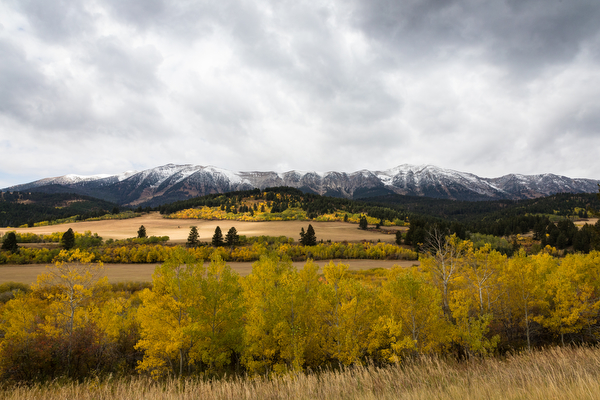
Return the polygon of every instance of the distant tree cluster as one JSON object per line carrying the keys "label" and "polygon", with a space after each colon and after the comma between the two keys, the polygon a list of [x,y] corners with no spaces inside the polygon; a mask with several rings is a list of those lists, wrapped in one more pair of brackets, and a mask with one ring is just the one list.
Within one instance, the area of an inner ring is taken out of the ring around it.
{"label": "distant tree cluster", "polygon": [[214,233],[212,238],[211,243],[213,247],[220,247],[225,246],[233,248],[239,244],[239,236],[235,227],[231,227],[228,231],[224,238],[221,228],[217,226]]}

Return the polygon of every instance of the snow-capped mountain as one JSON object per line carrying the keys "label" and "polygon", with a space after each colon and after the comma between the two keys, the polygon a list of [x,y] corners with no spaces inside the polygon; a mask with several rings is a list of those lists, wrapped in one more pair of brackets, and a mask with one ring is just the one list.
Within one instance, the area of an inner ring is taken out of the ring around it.
{"label": "snow-capped mountain", "polygon": [[533,175],[507,175],[497,178],[482,178],[472,174],[426,165],[419,166],[405,165],[382,171],[363,170],[351,173],[333,171],[329,172],[291,171],[282,173],[253,171],[245,172],[234,172],[211,166],[169,164],[139,172],[130,171],[117,175],[100,175],[90,176],[68,175],[55,178],[46,178],[33,182],[4,189],[4,191],[17,191],[72,192],[83,194],[125,205],[147,205],[154,206],[206,194],[280,186],[290,186],[308,192],[332,196],[351,198],[365,198],[392,193],[406,195],[465,200],[518,199],[534,198],[562,192],[583,193],[597,192],[600,181],[589,179],[575,179],[551,174]]}

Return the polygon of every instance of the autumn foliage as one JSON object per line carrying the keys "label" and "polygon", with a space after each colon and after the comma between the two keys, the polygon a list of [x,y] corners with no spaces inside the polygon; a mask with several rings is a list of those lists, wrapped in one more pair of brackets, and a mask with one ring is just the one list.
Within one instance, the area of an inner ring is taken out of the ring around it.
{"label": "autumn foliage", "polygon": [[18,292],[0,308],[0,378],[15,381],[47,380],[62,376],[78,379],[95,374],[145,374],[157,379],[169,376],[217,376],[234,373],[272,376],[327,367],[398,364],[422,355],[448,355],[462,359],[475,359],[512,350],[533,348],[550,344],[597,343],[600,334],[598,320],[600,309],[600,253],[576,254],[557,259],[551,247],[534,256],[521,252],[510,258],[485,246],[475,250],[473,243],[449,236],[430,241],[418,267],[388,269],[379,285],[350,272],[345,264],[331,262],[321,269],[309,259],[301,269],[294,268],[286,252],[263,252],[248,276],[242,277],[230,269],[223,255],[231,254],[224,247],[205,255],[201,249],[172,248],[163,254],[165,262],[155,269],[152,288],[137,291],[113,290],[101,276],[102,266],[92,253],[62,251],[58,260],[28,293]]}

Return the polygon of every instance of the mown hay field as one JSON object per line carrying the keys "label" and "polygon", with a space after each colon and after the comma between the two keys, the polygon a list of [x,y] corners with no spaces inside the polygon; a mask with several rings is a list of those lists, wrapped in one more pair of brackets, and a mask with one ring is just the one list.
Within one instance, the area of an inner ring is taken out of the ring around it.
{"label": "mown hay field", "polygon": [[[111,283],[132,281],[137,282],[148,282],[152,281],[152,274],[158,264],[105,264],[105,269],[106,275]],[[18,282],[28,284],[34,283],[38,275],[46,272],[46,265],[40,264],[28,264],[26,265],[0,265],[0,284],[8,282]],[[387,260],[374,260],[362,259],[360,260],[332,260],[336,263],[340,262],[349,265],[349,270],[361,270],[377,268],[390,268],[396,265],[406,267],[419,264],[419,261]],[[242,276],[248,275],[252,269],[252,262],[228,262],[232,269]],[[319,260],[314,262],[321,266],[331,262],[328,260]],[[300,269],[306,263],[302,262],[294,262],[293,265]]]}
{"label": "mown hay field", "polygon": [[253,222],[222,220],[176,219],[166,219],[156,211],[136,218],[117,220],[87,221],[30,228],[0,228],[0,235],[10,230],[20,233],[49,234],[55,232],[64,232],[71,228],[76,232],[82,233],[89,231],[96,233],[104,239],[123,239],[135,237],[140,226],[144,225],[148,236],[169,236],[171,243],[185,243],[189,234],[191,226],[197,226],[201,241],[210,241],[217,225],[225,233],[233,226],[237,231],[239,235],[252,236],[286,236],[298,241],[301,228],[306,229],[310,223],[316,231],[317,240],[340,242],[344,241],[355,242],[363,240],[388,242],[392,242],[396,239],[393,233],[397,229],[407,229],[406,227],[396,228],[378,231],[370,230],[359,230],[357,224],[338,222],[292,221],[277,221]]}

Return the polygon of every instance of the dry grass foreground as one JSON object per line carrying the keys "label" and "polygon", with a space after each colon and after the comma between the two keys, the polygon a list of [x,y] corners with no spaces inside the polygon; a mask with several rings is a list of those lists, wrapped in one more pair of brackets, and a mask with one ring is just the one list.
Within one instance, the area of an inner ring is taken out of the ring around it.
{"label": "dry grass foreground", "polygon": [[493,358],[460,363],[432,358],[409,364],[378,368],[373,366],[349,368],[339,371],[327,371],[319,373],[302,373],[271,379],[258,378],[252,379],[243,377],[217,380],[184,379],[155,382],[148,378],[138,377],[101,381],[93,379],[83,383],[54,383],[7,388],[0,392],[0,399],[34,399],[38,400],[73,399],[232,399],[240,400],[261,399],[490,399],[598,399],[600,395],[600,348],[554,348],[511,356],[503,360]]}
{"label": "dry grass foreground", "polygon": [[337,242],[348,241],[354,242],[362,240],[390,242],[395,242],[395,235],[382,232],[359,230],[357,224],[338,222],[292,221],[277,221],[255,222],[220,220],[178,219],[166,219],[156,211],[136,218],[116,220],[88,221],[30,228],[0,228],[0,233],[15,231],[19,233],[49,234],[55,232],[64,232],[71,228],[76,232],[83,233],[88,230],[101,236],[104,240],[111,239],[123,239],[135,237],[140,226],[144,225],[148,236],[169,236],[171,243],[185,243],[189,234],[191,226],[197,226],[201,241],[210,241],[218,225],[225,234],[231,227],[235,227],[239,235],[254,236],[286,236],[298,241],[301,228],[306,229],[310,223],[315,229],[317,240]]}
{"label": "dry grass foreground", "polygon": [[[151,263],[149,264],[104,264],[105,268],[105,274],[111,283],[132,281],[137,282],[148,282],[152,281],[152,275],[158,263]],[[0,284],[8,282],[18,282],[26,284],[34,283],[39,275],[47,272],[46,264],[28,264],[24,265],[0,265]],[[408,261],[396,260],[392,261],[382,260],[354,259],[352,260],[331,260],[336,264],[339,262],[349,265],[349,270],[361,270],[377,268],[390,268],[396,265],[404,267],[409,267],[413,265],[419,265],[419,261]],[[226,262],[231,268],[242,276],[246,276],[251,272],[253,262]],[[330,260],[319,260],[314,262],[321,267],[330,262]],[[294,262],[293,265],[297,268],[302,268],[306,262]]]}

